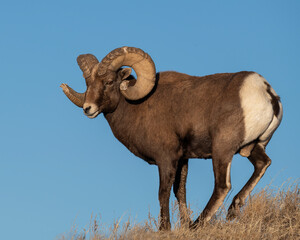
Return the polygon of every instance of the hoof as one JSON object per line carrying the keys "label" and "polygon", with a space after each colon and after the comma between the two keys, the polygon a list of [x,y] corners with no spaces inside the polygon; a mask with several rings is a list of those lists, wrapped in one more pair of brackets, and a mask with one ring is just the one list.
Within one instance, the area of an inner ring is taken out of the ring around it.
{"label": "hoof", "polygon": [[189,228],[191,230],[196,230],[201,227],[203,226],[204,222],[205,221],[201,220],[198,219],[196,220],[192,223],[190,223]]}
{"label": "hoof", "polygon": [[226,220],[230,221],[235,219],[240,213],[240,212],[239,208],[235,208],[232,206],[230,206],[228,210],[227,217],[226,215]]}
{"label": "hoof", "polygon": [[161,232],[166,232],[171,230],[171,225],[160,225],[159,230]]}
{"label": "hoof", "polygon": [[237,216],[236,212],[233,210],[229,210],[226,217],[226,220],[230,221],[235,219]]}

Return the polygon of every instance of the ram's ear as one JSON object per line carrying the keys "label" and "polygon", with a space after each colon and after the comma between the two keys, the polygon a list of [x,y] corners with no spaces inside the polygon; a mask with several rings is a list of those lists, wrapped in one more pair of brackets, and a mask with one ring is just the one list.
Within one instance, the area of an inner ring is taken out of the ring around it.
{"label": "ram's ear", "polygon": [[120,70],[119,73],[119,74],[121,78],[121,80],[124,80],[129,77],[132,71],[132,69],[130,68],[124,68]]}

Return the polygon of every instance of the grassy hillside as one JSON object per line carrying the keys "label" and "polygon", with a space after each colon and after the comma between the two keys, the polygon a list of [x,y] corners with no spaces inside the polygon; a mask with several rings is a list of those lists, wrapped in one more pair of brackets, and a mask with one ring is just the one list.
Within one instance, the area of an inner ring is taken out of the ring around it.
{"label": "grassy hillside", "polygon": [[[98,219],[93,219],[88,229],[81,229],[83,230],[74,229],[69,233],[64,235],[59,238],[61,240],[69,239],[80,240],[89,239],[89,240],[112,239],[124,240],[127,239],[139,239],[143,240],[148,239],[199,239],[203,240],[214,239],[244,239],[249,240],[268,239],[272,240],[281,239],[300,239],[300,190],[297,183],[291,186],[277,190],[269,188],[264,189],[254,194],[249,197],[246,205],[238,218],[230,222],[225,220],[226,213],[225,209],[220,209],[215,218],[196,231],[191,231],[188,229],[180,227],[178,219],[178,211],[176,203],[172,204],[172,231],[168,232],[158,232],[158,220],[149,214],[148,220],[142,223],[133,223],[129,220],[123,224],[119,224],[120,221],[115,222],[107,231]],[[196,217],[191,213],[192,219]]]}

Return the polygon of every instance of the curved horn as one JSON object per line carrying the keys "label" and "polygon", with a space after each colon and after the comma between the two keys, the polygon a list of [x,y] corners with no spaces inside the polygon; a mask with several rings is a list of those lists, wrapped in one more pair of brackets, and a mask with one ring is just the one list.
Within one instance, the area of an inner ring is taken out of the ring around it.
{"label": "curved horn", "polygon": [[130,86],[128,81],[123,81],[120,87],[121,92],[127,99],[132,100],[136,100],[140,99],[144,97],[151,91],[155,84],[156,76],[155,64],[149,55],[142,50],[138,48],[132,47],[122,47],[116,49],[111,52],[105,57],[103,59],[99,65],[98,74],[101,75],[105,74],[107,70],[117,71],[120,67],[124,66],[128,66],[133,68],[137,75],[137,80],[135,86]]}
{"label": "curved horn", "polygon": [[93,55],[91,54],[84,54],[79,56],[78,55],[77,62],[78,64],[83,73],[83,77],[86,79],[87,83],[90,81],[91,81],[92,70],[95,66],[95,65],[99,63],[98,59]]}
{"label": "curved horn", "polygon": [[[87,86],[92,80],[92,72],[95,67],[99,62],[95,56],[91,54],[86,54],[78,56],[77,61],[78,64],[83,73],[83,77],[85,78]],[[77,106],[82,108],[85,100],[85,93],[79,93],[74,90],[71,88],[66,84],[61,84],[60,86],[65,94],[70,100],[72,102]]]}
{"label": "curved horn", "polygon": [[74,90],[71,88],[66,84],[61,84],[60,86],[65,94],[70,100],[72,102],[76,105],[81,108],[83,107],[85,97],[85,93],[79,93]]}

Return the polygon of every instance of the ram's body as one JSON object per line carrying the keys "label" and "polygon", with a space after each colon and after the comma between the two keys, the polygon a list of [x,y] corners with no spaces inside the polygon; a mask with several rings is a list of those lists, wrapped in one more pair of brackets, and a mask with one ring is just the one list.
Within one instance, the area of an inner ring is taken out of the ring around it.
{"label": "ram's body", "polygon": [[[158,84],[152,94],[145,100],[138,103],[129,102],[123,96],[114,112],[105,115],[115,136],[134,154],[151,164],[155,164],[163,153],[188,158],[212,158],[212,143],[217,134],[226,134],[225,138],[231,142],[236,151],[251,142],[258,139],[266,131],[273,119],[279,124],[282,112],[275,114],[273,108],[280,108],[280,102],[275,100],[272,106],[272,98],[277,95],[271,95],[267,92],[268,86],[265,79],[253,72],[246,72],[218,74],[201,77],[195,77],[175,72],[163,72],[158,74]],[[251,117],[246,111],[251,111]],[[243,100],[247,102],[242,105]]]}
{"label": "ram's body", "polygon": [[[254,72],[245,72],[217,74],[201,77],[195,77],[175,72],[163,72],[155,75],[155,67],[150,56],[139,49],[124,47],[113,51],[109,54],[99,63],[93,55],[81,55],[78,59],[79,65],[83,71],[87,84],[87,91],[83,94],[77,93],[66,85],[62,85],[64,91],[73,103],[83,108],[86,115],[92,119],[103,112],[116,138],[124,144],[130,151],[150,164],[158,165],[160,179],[159,198],[161,209],[161,229],[170,229],[169,210],[169,198],[172,185],[175,195],[179,202],[180,211],[183,222],[189,222],[186,205],[186,192],[185,188],[189,158],[212,158],[215,181],[215,188],[212,196],[202,213],[192,226],[198,226],[199,222],[208,221],[219,208],[231,187],[230,178],[230,168],[233,155],[239,152],[242,156],[246,156],[254,166],[254,173],[244,187],[234,198],[229,210],[228,217],[233,217],[264,173],[271,162],[265,152],[265,147],[282,120],[282,106],[278,96],[263,77]],[[119,69],[124,65],[131,66],[136,70],[138,76],[135,85],[128,79],[131,69]]]}

